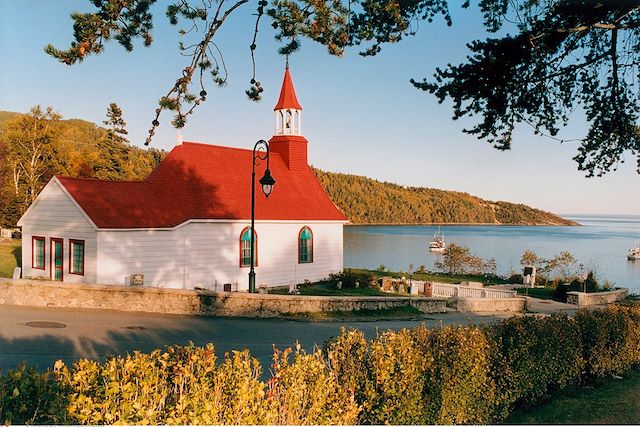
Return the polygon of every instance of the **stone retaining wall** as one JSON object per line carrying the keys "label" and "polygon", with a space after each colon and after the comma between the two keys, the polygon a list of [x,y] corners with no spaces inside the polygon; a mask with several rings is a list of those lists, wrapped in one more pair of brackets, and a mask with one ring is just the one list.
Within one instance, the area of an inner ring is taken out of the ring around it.
{"label": "stone retaining wall", "polygon": [[42,307],[54,307],[117,310],[121,311],[178,314],[190,314],[212,316],[277,317],[286,314],[327,311],[376,310],[410,305],[425,313],[446,312],[446,299],[436,298],[365,297],[283,295],[201,291],[122,286],[88,285],[22,279],[18,280],[0,279],[0,304]]}
{"label": "stone retaining wall", "polygon": [[525,309],[526,298],[516,297],[514,298],[461,298],[457,300],[456,305],[457,311],[462,312],[521,312]]}
{"label": "stone retaining wall", "polygon": [[611,291],[588,293],[573,291],[567,292],[567,303],[577,305],[581,307],[584,306],[598,305],[611,303],[623,300],[628,297],[628,289],[624,288]]}

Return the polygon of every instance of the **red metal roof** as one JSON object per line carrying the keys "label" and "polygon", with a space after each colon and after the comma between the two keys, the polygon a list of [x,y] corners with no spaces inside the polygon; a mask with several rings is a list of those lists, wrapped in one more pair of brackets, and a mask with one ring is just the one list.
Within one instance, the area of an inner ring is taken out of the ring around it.
{"label": "red metal roof", "polygon": [[297,99],[294,86],[291,77],[288,67],[287,66],[285,73],[283,81],[279,99],[273,111],[283,109],[295,109],[302,110],[301,106]]}
{"label": "red metal roof", "polygon": [[[173,227],[191,219],[250,220],[251,173],[252,151],[248,150],[189,142],[185,142],[180,146],[175,147],[145,181],[109,181],[63,177],[56,177],[98,228],[162,228]],[[270,153],[270,171],[277,182],[268,200],[262,193],[258,182],[256,185],[256,220],[347,220],[326,194],[312,171],[309,167],[293,170],[288,169],[279,153]],[[262,176],[266,165],[263,161],[256,169],[256,181]]]}

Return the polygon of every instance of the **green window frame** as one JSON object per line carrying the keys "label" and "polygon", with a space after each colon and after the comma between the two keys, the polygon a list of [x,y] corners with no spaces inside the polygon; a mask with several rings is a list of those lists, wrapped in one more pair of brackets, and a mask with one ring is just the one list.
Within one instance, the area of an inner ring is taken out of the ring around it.
{"label": "green window frame", "polygon": [[69,273],[71,274],[84,275],[85,263],[85,240],[77,240],[69,239]]}
{"label": "green window frame", "polygon": [[[240,268],[250,267],[251,263],[251,240],[250,227],[246,227],[241,233],[240,238]],[[258,249],[257,251],[258,243],[258,238],[257,234],[254,229],[254,266],[257,267],[258,265]]]}
{"label": "green window frame", "polygon": [[298,238],[298,261],[300,264],[305,263],[313,263],[313,232],[307,225],[300,230]]}

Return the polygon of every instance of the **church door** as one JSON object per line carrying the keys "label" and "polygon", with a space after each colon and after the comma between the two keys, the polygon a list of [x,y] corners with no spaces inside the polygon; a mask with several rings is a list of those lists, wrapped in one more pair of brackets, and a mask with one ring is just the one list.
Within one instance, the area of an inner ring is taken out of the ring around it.
{"label": "church door", "polygon": [[64,264],[63,249],[63,239],[51,238],[51,254],[52,258],[51,267],[51,275],[52,280],[59,281],[63,281],[63,268]]}

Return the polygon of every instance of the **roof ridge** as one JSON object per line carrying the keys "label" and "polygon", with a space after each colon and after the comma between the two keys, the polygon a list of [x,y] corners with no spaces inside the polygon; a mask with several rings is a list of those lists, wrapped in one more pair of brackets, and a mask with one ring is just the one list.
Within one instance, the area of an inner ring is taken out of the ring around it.
{"label": "roof ridge", "polygon": [[67,180],[73,180],[92,181],[96,182],[117,183],[144,183],[146,180],[111,180],[96,178],[80,177],[76,177],[56,174],[53,176],[59,179],[61,178]]}

